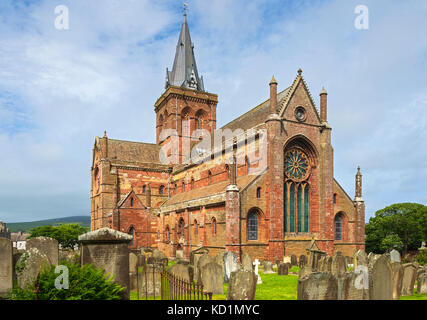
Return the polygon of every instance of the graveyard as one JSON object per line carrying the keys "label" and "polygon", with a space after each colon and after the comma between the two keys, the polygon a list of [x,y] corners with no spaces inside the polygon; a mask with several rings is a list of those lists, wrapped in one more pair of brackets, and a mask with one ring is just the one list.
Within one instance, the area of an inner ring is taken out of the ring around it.
{"label": "graveyard", "polygon": [[[338,250],[332,257],[319,249],[314,238],[303,256],[290,255],[273,262],[265,260],[254,259],[246,252],[239,259],[234,252],[228,251],[214,255],[206,248],[199,248],[191,252],[190,259],[186,259],[180,254],[174,259],[168,258],[165,253],[155,248],[128,249],[133,236],[108,228],[102,228],[95,231],[83,233],[78,238],[79,248],[62,248],[56,239],[45,237],[28,238],[25,250],[16,250],[9,239],[0,238],[0,297],[4,299],[21,300],[44,299],[75,299],[71,292],[77,290],[76,283],[81,281],[75,274],[82,273],[84,277],[98,279],[85,285],[87,293],[78,297],[85,300],[115,298],[113,299],[150,301],[155,300],[427,300],[427,268],[416,261],[406,262],[398,251],[394,249],[384,254],[367,253],[363,250],[355,251],[352,257],[345,256]],[[90,291],[100,290],[111,290],[111,296]],[[419,250],[420,254],[425,254],[426,250],[424,242]],[[68,278],[68,268],[73,275]],[[54,293],[49,296],[46,292]]]}

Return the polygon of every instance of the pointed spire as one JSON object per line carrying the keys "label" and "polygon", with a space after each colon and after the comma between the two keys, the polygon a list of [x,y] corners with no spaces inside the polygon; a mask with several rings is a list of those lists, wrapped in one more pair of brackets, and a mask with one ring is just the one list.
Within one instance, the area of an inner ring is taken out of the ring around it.
{"label": "pointed spire", "polygon": [[277,84],[277,82],[274,76],[274,74],[270,82],[270,85],[275,84]]}
{"label": "pointed spire", "polygon": [[192,42],[187,21],[187,15],[185,10],[184,12],[183,21],[180,34],[177,45],[175,57],[172,72],[167,70],[166,83],[166,88],[170,86],[175,86],[187,88],[195,90],[204,91],[203,80],[199,77],[194,52],[194,46]]}

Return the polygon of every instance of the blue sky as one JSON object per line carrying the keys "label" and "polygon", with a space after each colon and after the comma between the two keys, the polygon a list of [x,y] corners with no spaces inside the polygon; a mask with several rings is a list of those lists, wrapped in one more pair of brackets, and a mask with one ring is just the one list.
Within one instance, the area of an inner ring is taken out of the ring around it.
{"label": "blue sky", "polygon": [[[269,90],[268,84],[273,74],[279,83],[279,90],[290,86],[300,67],[318,106],[322,86],[328,91],[328,120],[333,129],[334,175],[350,196],[354,197],[354,177],[358,164],[362,169],[367,220],[379,209],[396,202],[416,202],[427,204],[427,37],[427,1],[359,0],[312,1],[246,0],[189,0],[188,18],[199,71],[204,77],[206,90],[220,95],[217,113],[219,127],[268,98]],[[150,142],[155,142],[155,125],[154,103],[164,90],[165,69],[172,66],[175,48],[182,19],[182,1],[108,0],[40,0],[36,1],[2,0],[0,4],[0,200],[0,220],[11,222],[90,214],[89,198],[91,154],[95,136],[101,136],[106,129],[110,138]],[[60,4],[69,6],[70,30],[55,30],[55,7]],[[355,6],[365,4],[369,10],[369,30],[355,29]]]}

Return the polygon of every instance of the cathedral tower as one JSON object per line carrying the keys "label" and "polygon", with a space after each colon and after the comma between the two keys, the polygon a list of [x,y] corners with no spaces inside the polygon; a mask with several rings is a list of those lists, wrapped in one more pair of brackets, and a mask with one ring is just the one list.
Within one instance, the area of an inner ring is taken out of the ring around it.
{"label": "cathedral tower", "polygon": [[203,136],[203,132],[213,133],[216,128],[216,108],[218,100],[218,95],[206,92],[204,86],[203,77],[200,77],[198,71],[194,53],[194,45],[191,40],[186,14],[184,13],[183,21],[176,49],[175,57],[172,71],[166,70],[166,80],[165,91],[155,104],[156,120],[156,141],[158,145],[165,146],[167,156],[173,164],[182,163],[189,154],[191,146],[197,142],[199,137]]}

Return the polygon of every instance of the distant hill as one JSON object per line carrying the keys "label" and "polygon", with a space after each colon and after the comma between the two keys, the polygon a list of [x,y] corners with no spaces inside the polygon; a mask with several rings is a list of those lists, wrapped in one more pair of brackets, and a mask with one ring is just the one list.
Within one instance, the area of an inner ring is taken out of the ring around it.
{"label": "distant hill", "polygon": [[9,228],[10,232],[19,232],[17,231],[27,232],[31,229],[40,226],[52,225],[52,226],[61,224],[78,223],[84,227],[90,227],[90,216],[74,216],[70,217],[60,218],[28,222],[10,223],[6,223],[6,226]]}

